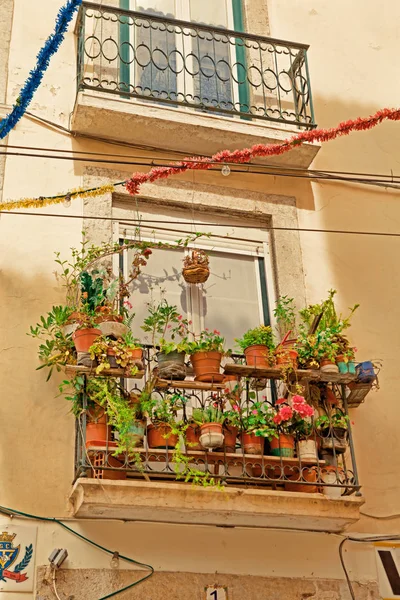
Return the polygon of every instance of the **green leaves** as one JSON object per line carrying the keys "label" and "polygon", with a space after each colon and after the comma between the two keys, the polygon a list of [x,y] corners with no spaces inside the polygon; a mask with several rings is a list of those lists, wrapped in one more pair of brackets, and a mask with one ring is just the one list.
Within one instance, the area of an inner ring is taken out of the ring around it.
{"label": "green leaves", "polygon": [[253,329],[248,330],[241,338],[234,340],[241,349],[243,351],[250,346],[255,345],[263,345],[267,347],[271,352],[274,350],[275,346],[272,330],[270,326],[261,325]]}

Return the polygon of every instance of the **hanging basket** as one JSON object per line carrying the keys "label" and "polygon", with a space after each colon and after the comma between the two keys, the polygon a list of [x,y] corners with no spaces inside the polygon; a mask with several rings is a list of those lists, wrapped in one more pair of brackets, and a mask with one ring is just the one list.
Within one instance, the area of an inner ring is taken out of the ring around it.
{"label": "hanging basket", "polygon": [[205,283],[210,275],[209,263],[209,259],[206,253],[202,250],[193,250],[184,260],[184,264],[182,272],[183,277],[187,283],[197,284],[198,283]]}

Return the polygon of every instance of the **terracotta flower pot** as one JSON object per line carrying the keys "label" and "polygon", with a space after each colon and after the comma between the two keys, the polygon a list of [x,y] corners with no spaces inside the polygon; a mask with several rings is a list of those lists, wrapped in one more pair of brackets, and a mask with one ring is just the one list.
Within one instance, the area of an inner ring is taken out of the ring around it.
{"label": "terracotta flower pot", "polygon": [[290,366],[294,369],[296,369],[298,365],[298,354],[296,350],[280,346],[275,350],[276,360],[276,366],[281,367]]}
{"label": "terracotta flower pot", "polygon": [[84,329],[79,329],[74,332],[72,337],[77,351],[78,352],[88,353],[90,348],[97,338],[101,336],[101,332],[99,329],[91,328],[86,328]]}
{"label": "terracotta flower pot", "polygon": [[253,433],[243,432],[241,438],[243,449],[245,454],[253,454],[262,455],[264,451],[264,441],[265,441],[263,437],[257,436]]}
{"label": "terracotta flower pot", "polygon": [[143,349],[141,348],[126,348],[126,352],[131,355],[132,359],[135,360],[142,361],[143,357]]}
{"label": "terracotta flower pot", "polygon": [[212,383],[214,376],[220,376],[220,368],[222,357],[222,353],[214,351],[208,352],[197,352],[190,357],[196,378],[201,377],[203,381]]}
{"label": "terracotta flower pot", "polygon": [[322,372],[331,373],[339,373],[339,369],[337,365],[330,360],[328,359],[322,359],[320,363],[320,369]]}
{"label": "terracotta flower pot", "polygon": [[304,468],[295,473],[288,475],[288,479],[294,483],[285,483],[285,491],[293,492],[312,493],[318,493],[318,487],[313,485],[306,485],[302,482],[317,483],[317,470],[314,466],[310,468]]}
{"label": "terracotta flower pot", "polygon": [[186,430],[185,434],[185,438],[186,446],[187,450],[199,451],[204,450],[200,443],[200,437],[201,431],[200,426],[194,424],[190,424]]}
{"label": "terracotta flower pot", "polygon": [[236,441],[238,433],[238,428],[234,426],[230,425],[224,425],[223,429],[224,437],[224,443],[223,447],[226,453],[235,453],[236,449]]}
{"label": "terracotta flower pot", "polygon": [[123,316],[118,314],[112,313],[108,307],[97,307],[95,312],[99,314],[98,315],[95,320],[97,324],[105,322],[115,322],[122,323],[123,319]]}
{"label": "terracotta flower pot", "polygon": [[166,449],[164,448],[172,449],[175,447],[178,441],[178,436],[171,433],[171,426],[164,423],[158,424],[152,424],[148,425],[147,430],[147,440],[149,448]]}
{"label": "terracotta flower pot", "polygon": [[294,436],[290,435],[283,434],[279,434],[279,438],[273,438],[270,444],[272,455],[276,456],[289,457],[294,457],[294,449],[295,445]]}
{"label": "terracotta flower pot", "polygon": [[244,351],[247,366],[262,367],[270,367],[270,361],[269,350],[267,346],[263,345],[254,345],[247,347]]}
{"label": "terracotta flower pot", "polygon": [[92,410],[88,409],[87,413],[86,432],[86,445],[90,445],[92,441],[102,442],[106,443],[111,440],[111,428],[107,422],[107,417],[103,409],[97,410]]}
{"label": "terracotta flower pot", "polygon": [[203,448],[210,449],[214,449],[222,446],[224,442],[224,435],[222,431],[222,423],[206,423],[201,425],[201,429],[200,442]]}
{"label": "terracotta flower pot", "polygon": [[116,353],[114,349],[108,348],[107,351],[107,358],[109,365],[110,363],[110,368],[118,368],[119,366],[116,361]]}

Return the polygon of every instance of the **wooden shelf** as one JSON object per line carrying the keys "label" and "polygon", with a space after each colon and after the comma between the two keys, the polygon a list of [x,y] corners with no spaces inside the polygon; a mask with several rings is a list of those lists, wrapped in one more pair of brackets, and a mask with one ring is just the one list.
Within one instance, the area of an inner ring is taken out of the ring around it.
{"label": "wooden shelf", "polygon": [[[236,375],[242,377],[252,377],[258,379],[273,379],[278,380],[282,379],[282,371],[280,368],[264,367],[254,367],[246,365],[236,364],[227,364],[224,371],[226,375]],[[345,384],[356,380],[356,375],[335,373],[328,373],[315,369],[304,370],[298,369],[289,374],[292,378],[297,377],[298,380],[320,381],[324,382],[341,383]]]}
{"label": "wooden shelf", "polygon": [[222,383],[211,383],[199,382],[191,380],[170,380],[158,379],[156,386],[158,388],[168,388],[191,389],[201,391],[214,391],[223,390],[226,388],[226,384]]}
{"label": "wooden shelf", "polygon": [[106,369],[102,371],[98,375],[96,372],[96,367],[88,367],[77,365],[68,365],[65,369],[65,374],[73,376],[79,374],[83,374],[96,377],[94,376],[100,377],[107,376],[119,378],[134,379],[142,379],[144,375],[144,371],[139,371],[133,376],[121,368]]}
{"label": "wooden shelf", "polygon": [[[275,456],[237,453],[230,453],[207,451],[202,451],[186,450],[185,455],[208,462],[209,464],[222,463],[242,463],[257,465],[262,464],[273,467],[281,465],[288,466],[299,466],[300,462],[298,458],[291,458]],[[172,460],[174,449],[159,449],[145,448],[141,447],[134,450],[135,455],[137,454],[148,462],[152,462],[152,457],[154,457],[154,461],[160,462],[160,458]],[[93,446],[88,445],[86,449],[89,452],[102,452],[115,453],[115,445]],[[314,466],[318,465],[322,467],[326,465],[325,460],[301,460],[301,466]],[[123,459],[123,455],[121,455],[121,460]],[[117,460],[120,457],[116,456]]]}

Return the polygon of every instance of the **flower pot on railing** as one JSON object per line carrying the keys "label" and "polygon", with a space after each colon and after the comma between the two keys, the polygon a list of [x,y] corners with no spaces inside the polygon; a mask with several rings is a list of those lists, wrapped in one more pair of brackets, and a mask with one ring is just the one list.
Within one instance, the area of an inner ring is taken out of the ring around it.
{"label": "flower pot on railing", "polygon": [[178,441],[178,435],[172,433],[172,430],[170,425],[166,423],[159,423],[155,424],[149,424],[147,428],[147,440],[149,448],[160,449],[166,449],[164,448],[172,449],[175,447]]}
{"label": "flower pot on railing", "polygon": [[346,478],[343,469],[335,466],[325,465],[321,470],[321,481],[326,484],[331,484],[323,487],[323,494],[331,498],[339,498],[343,495],[344,488],[339,485],[345,482]]}
{"label": "flower pot on railing", "polygon": [[320,368],[321,372],[328,373],[339,373],[339,369],[337,365],[332,361],[328,359],[322,359],[320,363]]}
{"label": "flower pot on railing", "polygon": [[298,441],[297,446],[297,454],[300,461],[317,461],[318,459],[317,442],[313,439],[307,439]]}
{"label": "flower pot on railing", "polygon": [[222,431],[222,423],[206,423],[200,426],[200,430],[201,428],[200,442],[203,448],[210,449],[215,449],[223,446],[224,442],[224,435]]}
{"label": "flower pot on railing", "polygon": [[230,425],[224,425],[223,428],[224,437],[224,441],[223,450],[227,453],[235,453],[236,449],[236,441],[238,433],[238,428],[234,426]]}
{"label": "flower pot on railing", "polygon": [[292,483],[285,483],[285,491],[291,492],[312,493],[317,493],[319,488],[315,485],[306,485],[305,482],[312,483],[317,483],[317,470],[315,466],[310,468],[304,468],[298,471],[286,476]]}
{"label": "flower pot on railing", "polygon": [[157,353],[158,369],[158,374],[161,379],[174,380],[184,380],[186,376],[185,356],[185,352],[172,351],[174,352],[167,353],[161,352]]}
{"label": "flower pot on railing", "polygon": [[222,353],[215,351],[210,351],[206,352],[197,352],[190,357],[194,371],[196,380],[206,382],[213,382],[221,377],[220,368],[222,357]]}
{"label": "flower pot on railing", "polygon": [[247,366],[262,367],[270,368],[270,351],[266,345],[256,344],[257,345],[248,346],[244,351]]}
{"label": "flower pot on railing", "polygon": [[108,424],[107,420],[107,416],[104,410],[100,407],[95,407],[86,410],[86,445],[88,446],[92,441],[101,442],[105,444],[111,440],[111,428]]}
{"label": "flower pot on railing", "polygon": [[133,446],[138,447],[142,447],[143,445],[144,437],[146,429],[146,419],[140,419],[133,421],[127,433],[127,437]]}
{"label": "flower pot on railing", "polygon": [[294,453],[295,443],[294,436],[280,433],[278,438],[274,438],[270,441],[270,445],[271,451],[273,456],[290,457],[294,457]]}
{"label": "flower pot on railing", "polygon": [[241,440],[243,449],[245,454],[251,454],[262,455],[264,451],[264,445],[265,439],[261,436],[257,436],[252,432],[243,432],[241,435]]}
{"label": "flower pot on railing", "polygon": [[286,347],[283,345],[277,347],[275,351],[276,361],[276,367],[290,367],[297,370],[298,362],[298,355],[297,351],[290,347]]}
{"label": "flower pot on railing", "polygon": [[204,450],[200,442],[200,438],[201,432],[200,426],[192,423],[187,428],[185,434],[185,444],[188,451],[192,450],[195,451],[199,451]]}
{"label": "flower pot on railing", "polygon": [[91,328],[83,328],[75,331],[72,336],[77,352],[84,353],[88,353],[90,348],[96,340],[98,338],[101,336],[101,332],[99,329]]}
{"label": "flower pot on railing", "polygon": [[348,363],[346,360],[344,355],[340,355],[336,356],[336,364],[339,370],[339,373],[343,374],[348,373]]}
{"label": "flower pot on railing", "polygon": [[321,445],[322,449],[326,450],[335,451],[336,454],[341,454],[345,452],[347,448],[347,438],[348,436],[347,429],[340,427],[333,427],[329,430],[322,430],[322,436]]}

